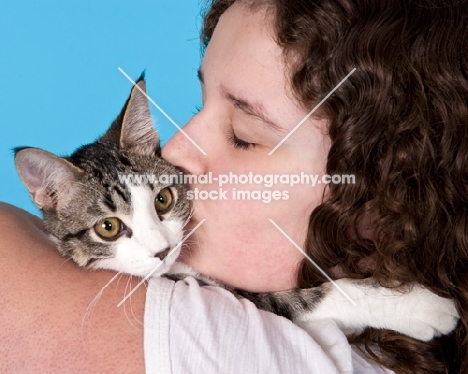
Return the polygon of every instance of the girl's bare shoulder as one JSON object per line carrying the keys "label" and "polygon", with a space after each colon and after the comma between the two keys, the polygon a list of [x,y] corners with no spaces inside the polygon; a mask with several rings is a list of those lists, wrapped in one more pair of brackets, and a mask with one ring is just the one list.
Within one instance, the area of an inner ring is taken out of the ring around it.
{"label": "girl's bare shoulder", "polygon": [[115,307],[123,297],[127,284],[136,285],[137,281],[125,277],[107,287],[93,309],[88,308],[96,295],[115,274],[108,272],[86,272],[59,255],[53,244],[42,230],[41,219],[6,203],[0,203],[0,287],[1,291],[0,306],[2,317],[0,321],[0,372],[118,372],[144,372],[143,339],[143,317],[146,292],[143,287],[132,295],[132,302],[124,307]]}

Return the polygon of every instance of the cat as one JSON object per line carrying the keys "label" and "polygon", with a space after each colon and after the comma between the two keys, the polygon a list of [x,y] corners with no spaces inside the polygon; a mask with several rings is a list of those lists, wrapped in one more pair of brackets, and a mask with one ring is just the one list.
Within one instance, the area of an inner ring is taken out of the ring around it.
{"label": "cat", "polygon": [[[170,249],[177,245],[182,239],[183,226],[189,215],[190,206],[186,196],[186,187],[179,184],[159,184],[133,185],[120,183],[119,176],[147,174],[171,175],[178,174],[177,170],[162,158],[158,134],[154,131],[146,97],[135,89],[125,104],[122,111],[105,134],[95,142],[81,147],[68,157],[61,158],[40,149],[28,148],[15,148],[15,161],[18,173],[29,191],[33,201],[42,212],[45,229],[56,243],[60,253],[76,262],[79,266],[90,269],[108,269],[140,276],[144,276],[164,259]],[[159,270],[159,274],[167,272],[174,261],[169,260]],[[143,87],[143,77],[139,77],[139,87]]]}
{"label": "cat", "polygon": [[[307,329],[307,324],[317,319],[332,318],[347,335],[359,333],[367,327],[391,329],[414,338],[425,341],[450,332],[457,324],[458,314],[452,301],[438,296],[416,284],[404,293],[378,286],[372,279],[362,280],[339,279],[334,283],[359,305],[353,306],[344,294],[329,282],[315,288],[266,293],[253,293],[229,287],[201,275],[187,266],[177,262],[184,226],[190,216],[190,205],[186,195],[187,189],[183,184],[154,182],[147,180],[143,183],[121,183],[121,175],[178,175],[180,171],[162,158],[158,133],[154,129],[147,98],[143,73],[137,81],[120,113],[106,133],[93,143],[80,147],[70,157],[60,157],[40,149],[25,147],[15,149],[15,164],[20,177],[38,208],[42,211],[44,226],[60,253],[85,269],[107,269],[144,277],[159,266],[153,276],[165,276],[176,281],[192,275],[203,286],[218,286],[226,288],[237,296],[247,298],[259,308],[285,317]],[[175,251],[174,255],[168,256],[169,251]]]}

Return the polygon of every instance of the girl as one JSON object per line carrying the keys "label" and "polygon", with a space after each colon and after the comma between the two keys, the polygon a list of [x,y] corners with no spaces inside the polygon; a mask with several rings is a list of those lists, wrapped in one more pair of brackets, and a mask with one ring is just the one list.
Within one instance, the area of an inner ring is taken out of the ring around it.
{"label": "girl", "polygon": [[[222,291],[200,289],[192,283],[151,280],[147,294],[141,288],[132,299],[133,313],[141,320],[145,312],[145,334],[131,327],[122,311],[114,307],[122,297],[122,282],[114,286],[118,292],[105,292],[93,314],[93,326],[84,345],[79,337],[84,308],[111,276],[102,272],[85,273],[60,258],[41,231],[37,219],[6,205],[2,206],[1,268],[2,300],[2,363],[9,371],[65,371],[66,367],[87,372],[143,372],[143,338],[147,371],[200,372],[374,372],[423,373],[468,371],[466,322],[467,287],[466,269],[468,257],[466,233],[468,191],[464,183],[467,174],[463,144],[468,138],[467,10],[462,2],[422,1],[311,0],[278,1],[215,0],[206,14],[202,36],[206,49],[200,72],[204,106],[184,129],[208,155],[201,154],[179,133],[163,148],[163,156],[190,174],[252,173],[264,174],[355,175],[356,184],[298,185],[288,190],[290,198],[267,204],[253,200],[195,201],[192,227],[205,217],[206,221],[197,232],[197,241],[184,255],[184,261],[203,273],[230,285],[254,291],[269,291],[318,285],[325,279],[268,220],[272,220],[334,277],[364,278],[371,276],[389,288],[417,281],[437,293],[454,299],[462,319],[454,335],[425,344],[389,331],[368,331],[349,343],[334,325],[318,326],[315,341],[282,319],[253,310],[247,303],[234,301]],[[290,137],[291,130],[355,67],[356,71]],[[358,352],[359,346],[368,352],[367,363]],[[325,327],[327,336],[318,334]]]}

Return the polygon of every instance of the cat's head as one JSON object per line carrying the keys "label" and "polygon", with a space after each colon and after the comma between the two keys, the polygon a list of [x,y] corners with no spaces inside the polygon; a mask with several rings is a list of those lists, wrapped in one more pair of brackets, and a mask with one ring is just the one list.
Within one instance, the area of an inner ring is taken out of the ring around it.
{"label": "cat's head", "polygon": [[162,158],[158,134],[154,129],[145,92],[145,84],[142,76],[132,91],[120,114],[105,134],[95,142],[81,147],[69,157],[59,157],[43,150],[35,148],[19,148],[15,150],[15,162],[18,173],[29,191],[34,203],[42,210],[45,229],[49,232],[63,255],[72,259],[81,267],[110,269],[144,277],[166,258],[154,274],[161,274],[167,271],[179,255],[180,247],[168,257],[164,257],[181,242],[183,226],[188,218],[190,209],[185,187],[165,178],[161,184],[161,175],[180,175],[180,172]]}

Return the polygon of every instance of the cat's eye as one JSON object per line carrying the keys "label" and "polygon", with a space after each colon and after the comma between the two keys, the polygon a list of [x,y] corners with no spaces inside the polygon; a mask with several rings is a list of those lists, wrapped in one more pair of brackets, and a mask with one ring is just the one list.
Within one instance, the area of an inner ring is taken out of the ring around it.
{"label": "cat's eye", "polygon": [[96,223],[94,227],[96,234],[100,237],[105,240],[112,240],[117,238],[123,229],[123,223],[118,218],[114,217],[108,217],[110,218],[105,218]]}
{"label": "cat's eye", "polygon": [[158,215],[162,215],[166,213],[171,209],[172,209],[174,200],[172,192],[170,188],[167,187],[161,190],[160,190],[154,201],[156,211]]}

